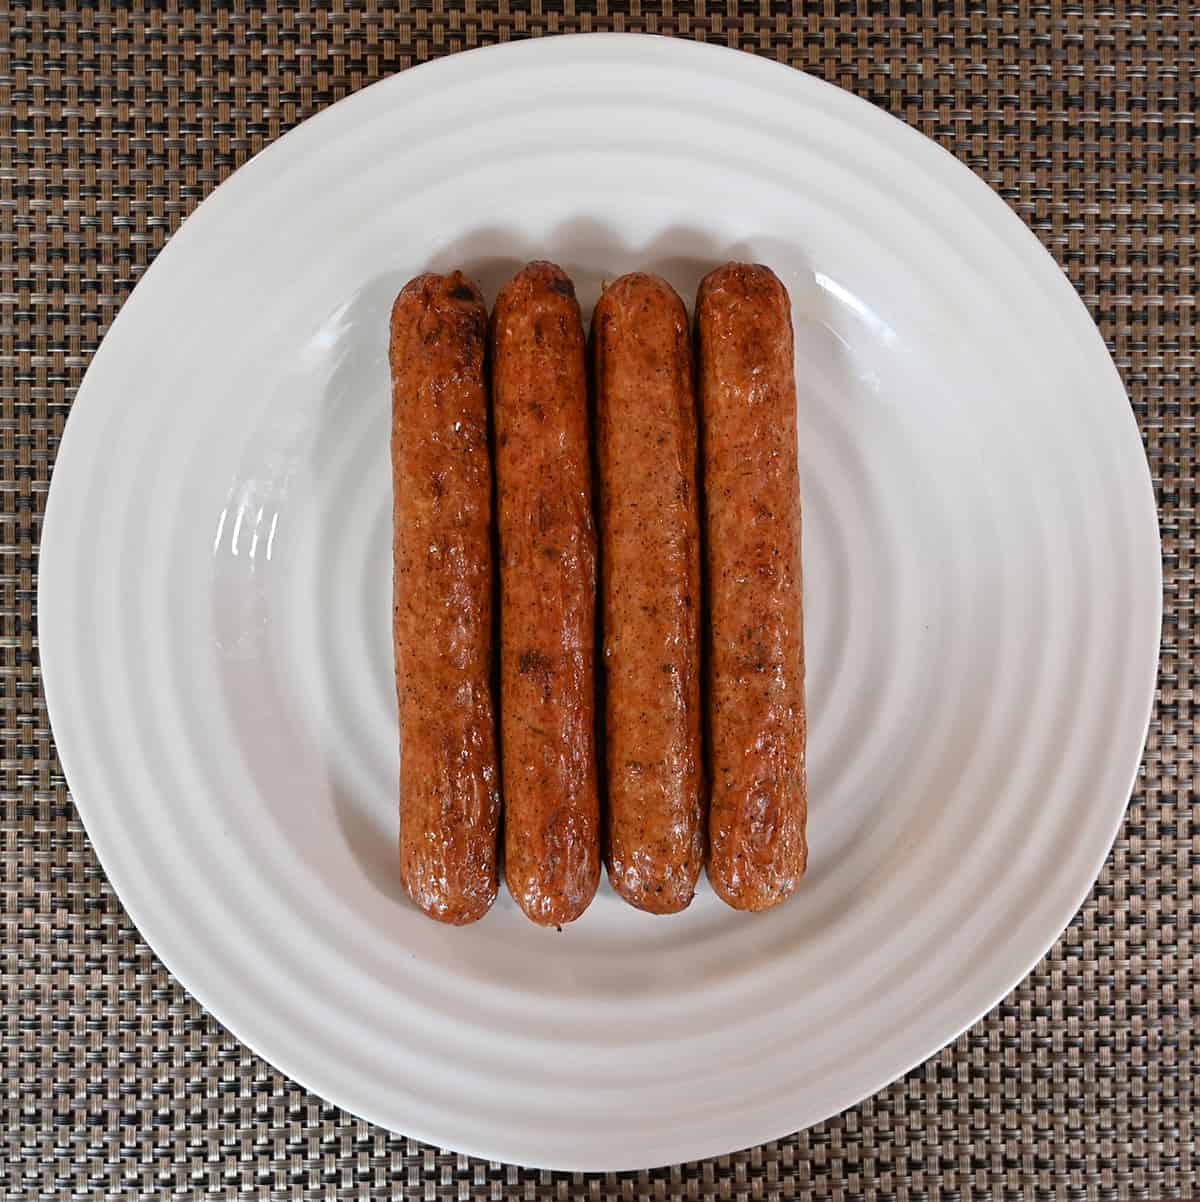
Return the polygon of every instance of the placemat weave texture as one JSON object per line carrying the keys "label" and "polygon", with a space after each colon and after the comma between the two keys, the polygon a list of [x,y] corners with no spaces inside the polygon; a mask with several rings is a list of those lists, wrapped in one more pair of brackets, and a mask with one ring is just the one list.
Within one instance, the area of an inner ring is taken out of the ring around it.
{"label": "placemat weave texture", "polygon": [[[671,1202],[675,1199],[924,1200],[1200,1197],[1196,942],[1200,929],[1200,806],[1194,788],[1196,473],[1194,117],[1197,25],[1187,3],[969,3],[964,0],[663,0],[414,0],[397,8],[344,2],[323,10],[283,2],[145,12],[99,7],[10,7],[0,0],[0,911],[3,928],[0,1198],[379,1199]],[[936,139],[999,191],[1058,259],[1103,332],[1132,398],[1158,488],[1165,559],[1165,618],[1159,696],[1139,783],[1116,847],[1086,906],[1035,972],[989,1016],[932,1061],[852,1111],[784,1140],[721,1159],[641,1173],[571,1176],[475,1161],[391,1135],[321,1102],[248,1052],[182,991],[141,940],[106,881],[76,815],[57,761],[40,687],[35,604],[40,524],[58,440],[87,362],[136,281],[179,224],[219,182],[269,141],[333,101],[393,71],[458,49],[536,35],[604,29],[669,33],[719,42],[789,63],[856,92]]]}

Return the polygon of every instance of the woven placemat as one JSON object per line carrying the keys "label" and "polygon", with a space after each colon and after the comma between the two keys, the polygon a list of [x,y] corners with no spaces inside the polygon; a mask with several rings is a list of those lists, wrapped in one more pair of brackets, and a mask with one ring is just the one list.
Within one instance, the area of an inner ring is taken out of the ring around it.
{"label": "woven placemat", "polygon": [[[1187,4],[1061,2],[973,4],[948,0],[757,0],[417,0],[396,10],[343,2],[327,13],[285,3],[152,14],[0,3],[0,886],[3,911],[3,1118],[0,1124],[0,1196],[7,1199],[91,1197],[649,1200],[698,1199],[990,1199],[1191,1197],[1200,1194],[1196,1140],[1197,1082],[1195,939],[1200,927],[1200,807],[1193,793],[1197,430],[1194,345],[1194,36]],[[1158,487],[1165,555],[1166,605],[1159,701],[1136,794],[1112,857],[1083,911],[1027,981],[951,1048],[861,1106],[796,1136],[730,1157],[651,1172],[595,1176],[554,1174],[470,1160],[391,1135],[321,1102],[251,1055],[180,989],[141,940],[99,869],[57,764],[38,676],[35,600],[39,527],[58,439],[87,361],[137,279],[180,223],[214,186],[267,142],[332,101],[394,70],[460,48],[552,32],[602,29],[660,31],[718,41],[788,62],[858,93],[940,141],[1000,192],[1056,256],[1101,328],[1132,397]]]}

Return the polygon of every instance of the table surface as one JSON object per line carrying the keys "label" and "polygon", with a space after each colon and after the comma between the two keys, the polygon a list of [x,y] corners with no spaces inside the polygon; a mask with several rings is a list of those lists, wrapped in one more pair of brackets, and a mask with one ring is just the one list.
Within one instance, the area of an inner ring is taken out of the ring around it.
{"label": "table surface", "polygon": [[[1196,527],[1195,201],[1193,145],[1197,25],[1186,3],[966,3],[961,0],[688,0],[407,0],[397,10],[346,0],[327,12],[275,3],[148,15],[0,3],[0,919],[3,923],[1,1197],[572,1199],[920,1199],[1161,1198],[1199,1195],[1195,940],[1200,928],[1200,804],[1193,789]],[[605,29],[670,33],[729,44],[817,74],[894,113],[953,152],[1007,199],[1063,267],[1103,333],[1127,387],[1146,444],[1160,506],[1165,572],[1165,614],[1158,701],[1140,776],[1120,837],[1085,907],[1027,981],[950,1048],[862,1105],[793,1137],[716,1160],[638,1173],[572,1176],[486,1163],[422,1145],[355,1119],[290,1082],[232,1038],[167,974],[129,920],[103,874],[74,810],[56,756],[40,687],[35,607],[40,520],[62,427],[88,360],[138,278],[180,223],[220,181],[268,142],[336,99],[410,64],[475,45],[558,32]]]}

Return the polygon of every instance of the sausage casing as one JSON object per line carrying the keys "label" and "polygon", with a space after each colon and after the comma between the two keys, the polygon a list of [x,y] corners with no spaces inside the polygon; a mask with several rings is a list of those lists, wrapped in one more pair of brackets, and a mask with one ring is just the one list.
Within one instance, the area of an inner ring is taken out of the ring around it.
{"label": "sausage casing", "polygon": [[599,879],[599,805],[596,767],[594,673],[596,546],[591,494],[585,342],[579,308],[570,279],[555,265],[538,261],[527,266],[501,290],[492,315],[492,358],[501,593],[501,716],[506,878],[510,892],[533,922],[557,926],[577,918],[591,902]]}
{"label": "sausage casing", "polygon": [[801,527],[793,337],[789,296],[779,279],[765,266],[730,263],[708,274],[699,288],[696,317],[706,519],[709,614],[710,758],[709,877],[717,893],[734,908],[762,911],[792,894],[807,865],[806,822],[804,656],[802,616]]}
{"label": "sausage casing", "polygon": [[685,306],[669,284],[655,276],[636,273],[619,278],[604,291],[591,321],[601,541],[601,588],[609,877],[616,891],[636,907],[656,913],[676,913],[690,903],[704,856],[704,780],[701,730],[699,617],[701,596],[697,468],[697,427],[691,343]]}
{"label": "sausage casing", "polygon": [[418,906],[433,918],[456,925],[474,921],[487,912],[497,893],[500,798],[491,674],[493,631],[492,481],[488,447],[485,375],[486,309],[476,286],[458,272],[446,276],[422,275],[411,281],[398,295],[391,313],[390,354],[393,405],[391,443],[394,491],[394,641],[401,744],[400,803],[400,862],[402,883]]}

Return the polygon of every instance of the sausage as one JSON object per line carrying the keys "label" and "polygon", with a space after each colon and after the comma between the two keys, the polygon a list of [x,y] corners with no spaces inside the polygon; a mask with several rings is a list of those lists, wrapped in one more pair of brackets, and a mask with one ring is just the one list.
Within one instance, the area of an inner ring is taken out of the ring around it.
{"label": "sausage", "polygon": [[802,614],[801,525],[793,339],[789,296],[779,279],[765,266],[729,263],[708,274],[699,288],[696,311],[710,623],[709,650],[711,792],[708,874],[716,892],[735,909],[762,910],[780,903],[794,891],[806,867],[806,727]]}
{"label": "sausage", "polygon": [[500,800],[492,682],[493,616],[492,492],[485,379],[486,311],[479,289],[459,272],[447,276],[421,275],[405,286],[393,305],[390,328],[390,361],[393,403],[391,444],[394,490],[394,637],[401,748],[400,791],[400,879],[415,903],[432,918],[459,925],[485,915],[497,894]]}
{"label": "sausage", "polygon": [[491,322],[501,596],[501,718],[506,878],[511,893],[534,923],[557,926],[579,917],[591,901],[599,880],[599,806],[596,762],[594,678],[596,538],[591,495],[585,343],[579,306],[570,279],[554,264],[536,261],[521,271],[500,291]]}
{"label": "sausage", "polygon": [[615,890],[634,906],[655,913],[676,913],[690,904],[704,856],[704,777],[701,738],[700,665],[700,543],[697,476],[697,426],[690,333],[685,305],[668,283],[649,274],[624,275],[605,290],[596,308],[591,327],[595,391],[595,428],[601,536],[601,594],[608,814],[608,873]]}

